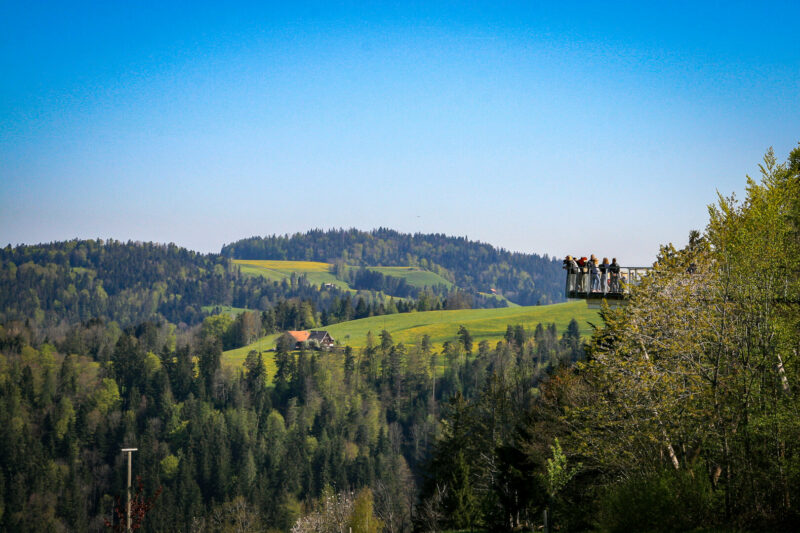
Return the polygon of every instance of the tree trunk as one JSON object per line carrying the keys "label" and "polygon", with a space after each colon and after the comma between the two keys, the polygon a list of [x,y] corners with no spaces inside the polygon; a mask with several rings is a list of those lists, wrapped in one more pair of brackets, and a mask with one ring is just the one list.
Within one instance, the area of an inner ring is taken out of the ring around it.
{"label": "tree trunk", "polygon": [[[680,464],[676,454],[657,410],[653,407],[653,413],[661,430],[665,445],[672,464],[675,470],[680,470]],[[652,373],[652,364],[650,360],[649,355],[643,341],[639,338],[639,344],[642,350],[644,358],[650,366]]]}
{"label": "tree trunk", "polygon": [[[783,362],[781,357],[779,353],[776,353],[777,361],[778,361],[776,366],[777,368],[778,374],[781,380],[783,391],[786,396],[790,396],[791,393],[789,383],[785,371]],[[795,358],[797,355],[797,351],[795,348],[794,352]]]}

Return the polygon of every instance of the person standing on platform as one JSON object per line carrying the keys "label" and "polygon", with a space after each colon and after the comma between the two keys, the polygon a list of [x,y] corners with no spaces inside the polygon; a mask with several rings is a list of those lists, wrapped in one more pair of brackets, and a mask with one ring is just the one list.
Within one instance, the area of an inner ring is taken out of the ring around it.
{"label": "person standing on platform", "polygon": [[578,267],[579,267],[577,279],[577,292],[587,292],[586,274],[587,258],[582,256],[577,262]]}
{"label": "person standing on platform", "polygon": [[600,292],[600,282],[598,265],[598,261],[595,255],[591,253],[589,264],[589,268],[591,280],[591,292]]}
{"label": "person standing on platform", "polygon": [[618,293],[622,292],[620,284],[620,267],[618,263],[616,258],[613,258],[611,263],[608,269],[610,276],[610,292],[614,293]]}
{"label": "person standing on platform", "polygon": [[576,292],[576,279],[578,271],[578,266],[575,260],[571,255],[567,255],[563,267],[567,272],[566,289],[565,287],[566,292],[565,296],[569,298],[571,293]]}
{"label": "person standing on platform", "polygon": [[602,262],[599,267],[601,274],[601,280],[600,282],[603,294],[606,294],[608,291],[608,273],[610,266],[608,258],[604,257]]}

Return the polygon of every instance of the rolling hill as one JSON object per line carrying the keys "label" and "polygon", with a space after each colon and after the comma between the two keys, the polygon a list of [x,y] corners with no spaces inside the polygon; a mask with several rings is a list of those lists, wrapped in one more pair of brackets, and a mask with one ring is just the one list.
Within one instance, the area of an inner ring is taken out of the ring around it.
{"label": "rolling hill", "polygon": [[348,284],[336,278],[331,272],[331,264],[322,262],[304,261],[260,260],[242,260],[234,259],[233,263],[239,265],[242,273],[264,277],[272,281],[281,281],[285,279],[290,279],[292,274],[305,275],[310,284],[320,286],[326,284],[332,284],[343,289],[349,289]]}
{"label": "rolling hill", "polygon": [[494,289],[513,303],[524,305],[541,305],[563,301],[563,273],[560,260],[544,255],[508,251],[488,244],[470,240],[466,237],[456,237],[439,234],[407,234],[384,228],[367,232],[354,229],[313,230],[303,233],[246,238],[223,246],[220,255],[239,260],[286,260],[344,264],[354,267],[369,267],[378,268],[418,266],[422,271],[443,275],[461,289],[474,294],[490,292]]}
{"label": "rolling hill", "polygon": [[[477,309],[417,312],[377,316],[331,325],[324,328],[342,345],[357,348],[364,348],[367,331],[371,331],[376,337],[384,328],[392,335],[394,342],[402,342],[408,345],[414,345],[425,335],[429,335],[435,349],[439,350],[444,342],[456,339],[459,327],[463,325],[471,332],[475,343],[485,340],[495,342],[503,338],[508,325],[521,325],[531,330],[538,324],[555,323],[560,335],[564,332],[571,319],[577,320],[582,335],[587,336],[591,333],[591,323],[600,325],[599,311],[588,309],[584,302],[570,302],[545,306],[512,307],[496,309]],[[278,333],[265,337],[247,346],[224,352],[223,361],[230,365],[240,365],[250,350],[263,351],[273,348]],[[265,361],[270,372],[274,368],[271,354],[265,354]]]}
{"label": "rolling hill", "polygon": [[[290,279],[292,274],[305,275],[310,284],[317,285],[332,284],[343,289],[351,288],[346,282],[336,277],[333,273],[334,264],[314,261],[264,260],[256,260],[234,259],[233,263],[239,266],[243,274],[261,276],[273,281],[281,281],[285,279]],[[452,289],[453,283],[437,273],[413,266],[377,266],[375,267],[365,267],[368,271],[378,272],[386,276],[404,280],[409,286],[421,289],[425,287],[444,286]]]}

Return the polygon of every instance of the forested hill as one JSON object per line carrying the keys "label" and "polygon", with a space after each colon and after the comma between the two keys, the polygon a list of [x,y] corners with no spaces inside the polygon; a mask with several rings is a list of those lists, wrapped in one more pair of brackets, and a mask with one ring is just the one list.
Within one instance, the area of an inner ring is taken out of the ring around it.
{"label": "forested hill", "polygon": [[68,241],[0,249],[0,324],[14,320],[32,321],[39,326],[82,323],[94,319],[117,322],[123,327],[162,317],[172,323],[196,324],[206,316],[202,308],[209,305],[230,305],[241,308],[266,309],[290,298],[313,301],[321,308],[329,307],[331,299],[343,294],[336,288],[328,289],[324,294],[301,279],[291,284],[281,284],[253,276],[244,276],[230,260],[217,254],[202,254],[171,244],[90,240]]}
{"label": "forested hill", "polygon": [[[387,229],[369,233],[350,231],[311,232],[304,235],[247,240],[224,247],[225,255],[198,253],[176,245],[108,240],[77,240],[0,248],[0,324],[16,321],[27,322],[45,330],[87,322],[93,319],[118,323],[121,327],[134,326],[148,320],[165,320],[174,324],[196,325],[204,319],[213,305],[263,311],[276,310],[275,324],[290,324],[296,328],[307,328],[358,317],[357,306],[361,298],[365,307],[364,316],[396,311],[388,297],[406,297],[407,301],[397,300],[397,305],[422,309],[413,301],[414,295],[388,291],[385,287],[358,286],[358,278],[378,273],[349,269],[356,279],[352,288],[314,285],[301,274],[282,281],[244,274],[229,256],[249,258],[267,257],[305,259],[332,259],[340,265],[415,265],[438,273],[458,285],[449,292],[436,292],[435,299],[442,308],[461,308],[453,303],[463,295],[478,302],[493,287],[512,301],[522,304],[548,303],[560,300],[561,273],[556,262],[546,257],[509,253],[481,243],[438,235],[404,235]],[[297,317],[308,315],[314,319],[303,321]],[[299,307],[305,302],[307,314]]]}
{"label": "forested hill", "polygon": [[545,304],[563,301],[563,278],[560,261],[546,255],[514,253],[462,237],[452,237],[441,234],[405,234],[389,229],[382,228],[368,232],[353,229],[319,230],[282,236],[251,237],[223,246],[221,254],[229,258],[319,261],[367,266],[397,266],[414,265],[433,270],[446,269],[455,284],[462,288],[479,292],[488,292],[492,287],[514,302],[523,305]]}

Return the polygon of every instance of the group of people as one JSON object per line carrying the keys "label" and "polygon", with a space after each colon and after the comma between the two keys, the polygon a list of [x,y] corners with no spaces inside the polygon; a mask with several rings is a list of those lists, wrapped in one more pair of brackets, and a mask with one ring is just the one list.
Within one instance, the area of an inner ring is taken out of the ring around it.
{"label": "group of people", "polygon": [[620,267],[615,257],[609,264],[608,258],[603,258],[601,263],[593,253],[589,258],[584,257],[576,258],[568,254],[563,262],[563,267],[567,272],[566,291],[568,295],[572,292],[622,293],[622,288],[620,281]]}

